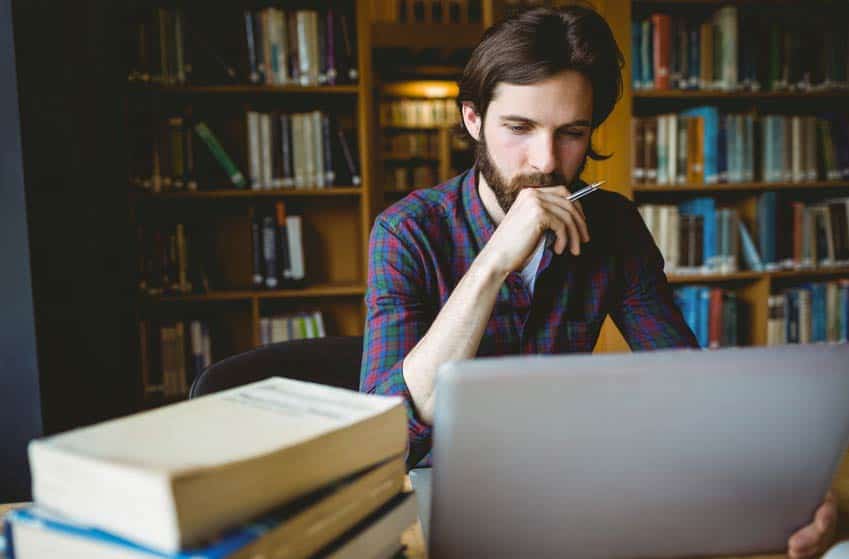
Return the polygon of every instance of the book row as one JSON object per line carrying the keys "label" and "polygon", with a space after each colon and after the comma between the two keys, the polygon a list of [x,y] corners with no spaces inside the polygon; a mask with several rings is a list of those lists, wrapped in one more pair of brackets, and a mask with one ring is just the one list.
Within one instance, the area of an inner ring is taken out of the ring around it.
{"label": "book row", "polygon": [[443,99],[401,99],[381,102],[379,108],[379,122],[382,127],[419,127],[424,128],[454,126],[458,125],[460,121],[460,114],[455,99],[447,98]]}
{"label": "book row", "polygon": [[[182,9],[157,8],[137,13],[130,51],[134,56],[129,74],[129,81],[173,86],[201,83],[248,83],[274,85],[313,86],[357,82],[358,75],[352,11],[346,6],[331,5],[322,10],[284,10],[275,6],[254,10],[245,10],[240,14],[222,10],[227,22],[211,24],[207,14],[186,12]],[[222,43],[221,36],[238,38],[239,44]]]}
{"label": "book row", "polygon": [[276,202],[272,211],[257,211],[251,224],[252,254],[252,287],[258,289],[276,289],[284,287],[292,287],[302,284],[306,277],[306,269],[304,255],[302,217],[295,215],[287,215],[284,202]]}
{"label": "book row", "polygon": [[717,208],[714,198],[702,197],[688,200],[676,206],[670,205],[642,204],[638,209],[664,259],[666,272],[682,274],[695,273],[731,273],[743,268],[754,271],[844,266],[849,264],[849,198],[830,199],[815,203],[786,200],[779,201],[774,192],[768,192],[758,197],[755,220],[751,229],[734,208]]}
{"label": "book row", "polygon": [[[204,396],[30,442],[29,462],[35,502],[4,518],[9,559],[60,559],[68,556],[107,559],[233,559],[249,557],[361,559],[391,559],[401,552],[401,534],[416,521],[415,494],[404,489],[406,429],[403,405],[398,400],[307,382],[274,377],[223,391],[207,388]],[[132,496],[134,507],[127,507],[127,495]]]}
{"label": "book row", "polygon": [[[356,144],[351,144],[354,136],[344,130],[339,120],[319,111],[292,114],[280,113],[260,113],[248,110],[245,115],[244,138],[228,142],[230,149],[225,148],[221,140],[204,121],[194,122],[190,117],[176,116],[149,123],[136,139],[136,154],[130,182],[139,188],[153,192],[214,189],[224,183],[237,188],[267,189],[284,188],[324,188],[340,184],[361,184]],[[244,168],[248,169],[248,179],[243,172]]]}
{"label": "book row", "polygon": [[414,166],[398,166],[393,168],[386,173],[385,182],[385,187],[387,190],[404,191],[420,188],[428,188],[437,185],[437,177],[435,168],[431,165],[418,165]]}
{"label": "book row", "polygon": [[326,336],[324,319],[321,311],[315,311],[263,317],[259,321],[260,344],[264,345],[295,340],[318,338]]}
{"label": "book row", "polygon": [[632,165],[632,178],[635,184],[655,184],[659,185],[735,183],[759,181],[800,183],[814,181],[837,181],[849,179],[849,115],[807,116],[764,115],[720,113],[715,107],[699,107],[679,113],[632,119],[633,156]]}
{"label": "book row", "polygon": [[480,23],[482,15],[481,0],[387,0],[393,5],[390,12],[394,17],[394,21],[401,23]]}
{"label": "book row", "polygon": [[801,343],[835,342],[842,343],[849,341],[849,280],[810,283],[770,295],[768,299],[767,345],[775,345]]}
{"label": "book row", "polygon": [[744,302],[740,301],[735,291],[712,287],[693,285],[676,287],[673,292],[676,303],[681,311],[684,319],[695,335],[701,348],[731,347],[744,344],[745,340],[741,339],[740,325],[744,324],[747,308]]}
{"label": "book row", "polygon": [[438,157],[439,151],[439,136],[435,134],[422,132],[410,133],[405,132],[391,135],[384,135],[383,140],[383,151],[385,157],[394,158],[434,158]]}
{"label": "book row", "polygon": [[819,89],[847,88],[847,63],[849,50],[847,8],[834,3],[815,3],[794,9],[779,8],[766,19],[759,12],[763,7],[725,5],[711,14],[684,15],[656,12],[632,22],[632,82],[635,90],[659,90],[680,89],[774,91],[790,90],[807,91]]}
{"label": "book row", "polygon": [[185,397],[195,378],[212,364],[211,340],[208,322],[198,320],[167,322],[143,320],[138,322],[139,336],[139,359],[145,394],[161,394],[166,398]]}
{"label": "book row", "polygon": [[356,159],[343,129],[331,121],[330,115],[319,111],[289,114],[246,111],[246,121],[250,187],[256,190],[264,190],[280,188],[324,188],[338,184],[337,177],[345,177],[345,184],[361,185],[361,180]]}

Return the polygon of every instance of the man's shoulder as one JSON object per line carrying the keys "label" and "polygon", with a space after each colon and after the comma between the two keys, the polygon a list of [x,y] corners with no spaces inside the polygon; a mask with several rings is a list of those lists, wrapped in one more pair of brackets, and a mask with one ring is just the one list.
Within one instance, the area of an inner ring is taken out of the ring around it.
{"label": "man's shoulder", "polygon": [[444,183],[434,187],[415,190],[383,211],[376,220],[395,231],[405,223],[412,222],[419,224],[428,223],[437,218],[441,218],[454,212],[460,203],[460,199],[462,195],[462,174]]}

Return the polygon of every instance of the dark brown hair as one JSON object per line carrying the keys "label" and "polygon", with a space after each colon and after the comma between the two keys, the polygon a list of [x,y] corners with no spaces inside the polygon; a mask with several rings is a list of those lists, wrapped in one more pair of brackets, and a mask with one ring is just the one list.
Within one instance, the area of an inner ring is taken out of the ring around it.
{"label": "dark brown hair", "polygon": [[[497,85],[502,82],[519,85],[538,83],[565,70],[573,70],[581,73],[591,82],[593,94],[592,128],[596,128],[608,117],[622,93],[623,85],[621,71],[624,65],[624,58],[606,21],[593,9],[581,5],[554,9],[538,8],[522,12],[489,28],[473,52],[458,83],[459,87],[458,104],[470,103],[483,120]],[[609,157],[597,154],[591,146],[588,155],[591,159],[605,159]]]}

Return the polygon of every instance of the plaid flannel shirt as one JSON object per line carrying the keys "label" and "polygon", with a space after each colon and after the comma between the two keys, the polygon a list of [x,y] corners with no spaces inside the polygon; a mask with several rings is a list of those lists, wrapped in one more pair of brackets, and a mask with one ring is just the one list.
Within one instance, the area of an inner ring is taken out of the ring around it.
{"label": "plaid flannel shirt", "polygon": [[[619,194],[601,190],[581,200],[591,238],[577,257],[567,253],[559,255],[546,248],[536,276],[533,298],[517,272],[511,273],[502,285],[478,349],[477,356],[590,352],[595,345],[605,316],[610,315],[633,350],[699,346],[680,313],[663,270],[663,259],[633,203]],[[409,442],[408,466],[430,464],[431,427],[418,417],[402,374],[403,359],[423,337],[451,293],[495,230],[495,225],[483,205],[476,187],[477,171],[473,168],[437,187],[415,191],[379,215],[370,236],[368,284],[365,299],[367,310],[360,389],[364,392],[403,396],[407,407]]]}

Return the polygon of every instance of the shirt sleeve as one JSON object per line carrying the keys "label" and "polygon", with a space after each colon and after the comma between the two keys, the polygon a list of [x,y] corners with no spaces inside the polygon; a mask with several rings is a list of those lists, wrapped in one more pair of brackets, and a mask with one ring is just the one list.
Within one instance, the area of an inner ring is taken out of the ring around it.
{"label": "shirt sleeve", "polygon": [[633,204],[629,201],[622,220],[623,227],[619,232],[619,238],[622,242],[623,282],[622,301],[609,313],[632,350],[645,350],[649,349],[699,347],[697,340],[674,300],[673,293],[665,275],[663,258],[644,222]]}
{"label": "shirt sleeve", "polygon": [[379,217],[370,235],[368,285],[365,299],[366,316],[360,390],[369,393],[400,396],[404,398],[407,413],[409,442],[408,462],[415,462],[429,450],[432,428],[421,420],[416,411],[402,373],[403,359],[425,334],[432,320],[433,311],[427,303],[425,292],[425,273],[421,259],[417,257],[411,240],[405,240]]}

